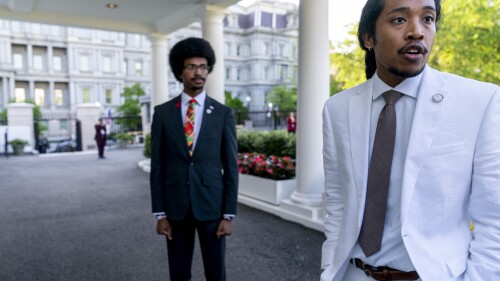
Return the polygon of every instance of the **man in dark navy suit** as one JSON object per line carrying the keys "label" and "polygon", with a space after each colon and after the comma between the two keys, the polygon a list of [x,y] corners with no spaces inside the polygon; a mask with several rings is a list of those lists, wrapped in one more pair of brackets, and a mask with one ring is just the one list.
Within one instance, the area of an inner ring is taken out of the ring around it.
{"label": "man in dark navy suit", "polygon": [[225,265],[225,236],[232,233],[231,222],[236,213],[238,180],[237,145],[234,113],[230,108],[207,96],[204,87],[207,77],[215,63],[215,54],[209,43],[202,38],[188,38],[177,43],[170,52],[169,60],[172,71],[178,81],[184,84],[183,92],[172,100],[155,107],[152,124],[151,161],[151,169],[150,182],[153,214],[157,217],[157,234],[167,236],[168,259],[171,281],[184,281],[191,280],[191,268],[196,231],[198,233],[205,271],[206,280],[215,281],[226,280]]}

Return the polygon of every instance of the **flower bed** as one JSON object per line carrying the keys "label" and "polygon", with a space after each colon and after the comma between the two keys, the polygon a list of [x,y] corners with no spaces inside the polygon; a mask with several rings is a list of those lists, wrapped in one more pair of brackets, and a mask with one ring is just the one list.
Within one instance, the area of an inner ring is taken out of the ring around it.
{"label": "flower bed", "polygon": [[271,155],[272,156],[266,156],[265,154],[255,153],[240,153],[238,156],[238,160],[239,172],[242,174],[247,174],[265,178],[270,179],[278,180],[282,180],[291,179],[295,177],[295,169],[294,160],[287,156],[279,157]]}

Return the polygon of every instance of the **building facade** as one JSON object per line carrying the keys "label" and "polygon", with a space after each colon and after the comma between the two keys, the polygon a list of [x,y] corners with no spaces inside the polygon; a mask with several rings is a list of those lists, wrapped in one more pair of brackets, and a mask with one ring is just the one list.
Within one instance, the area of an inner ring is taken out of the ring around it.
{"label": "building facade", "polygon": [[[140,82],[147,95],[151,95],[151,41],[147,35],[14,21],[0,19],[0,110],[4,109],[9,102],[31,100],[39,106],[44,115],[72,115],[77,105],[90,103],[101,104],[103,113],[110,109],[112,113],[124,101],[120,95],[124,87]],[[294,4],[260,0],[248,6],[235,5],[227,9],[224,23],[225,59],[225,90],[248,104],[249,108],[258,110],[264,107],[266,94],[275,87],[285,84],[293,86],[297,76],[298,7]],[[168,49],[178,41],[190,36],[202,36],[201,23],[195,23],[168,35]],[[181,86],[169,72],[169,94],[172,98],[180,93]]]}

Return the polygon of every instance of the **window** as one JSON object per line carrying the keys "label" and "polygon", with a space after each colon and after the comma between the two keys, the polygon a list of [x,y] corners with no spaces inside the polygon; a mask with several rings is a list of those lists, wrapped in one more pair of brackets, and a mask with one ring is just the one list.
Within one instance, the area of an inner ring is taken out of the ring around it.
{"label": "window", "polygon": [[14,53],[13,55],[13,59],[14,67],[17,69],[22,69],[24,68],[24,64],[23,55],[18,53]]}
{"label": "window", "polygon": [[263,52],[264,50],[263,54],[266,55],[270,55],[271,53],[271,46],[269,42],[265,42],[263,46]]}
{"label": "window", "polygon": [[128,69],[127,69],[128,67],[127,60],[124,60],[123,63],[123,71],[126,76],[128,73]]}
{"label": "window", "polygon": [[283,80],[289,79],[288,78],[289,74],[288,73],[288,65],[283,64],[282,66],[281,64],[281,70],[280,77],[281,75],[280,79]]}
{"label": "window", "polygon": [[108,56],[104,56],[103,59],[103,72],[111,72],[111,57]]}
{"label": "window", "polygon": [[36,70],[43,70],[43,57],[40,55],[34,55],[33,58],[33,68]]}
{"label": "window", "polygon": [[231,78],[231,70],[228,66],[226,69],[226,80],[230,80]]}
{"label": "window", "polygon": [[62,71],[62,58],[59,56],[54,56],[53,59],[53,69],[56,71]]}
{"label": "window", "polygon": [[54,101],[56,106],[63,106],[64,104],[64,93],[62,89],[55,89],[54,92]]}
{"label": "window", "polygon": [[25,89],[23,88],[15,88],[15,94],[14,92],[15,97],[14,97],[16,102],[24,102],[26,99]]}
{"label": "window", "polygon": [[111,89],[106,89],[105,94],[106,104],[111,104],[112,102],[112,93]]}
{"label": "window", "polygon": [[80,58],[80,70],[83,71],[89,71],[90,69],[90,59],[89,55],[81,55]]}
{"label": "window", "polygon": [[142,62],[137,61],[136,63],[135,61],[135,72],[136,76],[142,76]]}
{"label": "window", "polygon": [[41,88],[36,88],[35,91],[35,104],[39,106],[44,106],[45,104],[45,90]]}
{"label": "window", "polygon": [[31,30],[33,34],[41,34],[41,25],[39,24],[34,23],[32,24],[31,25]]}
{"label": "window", "polygon": [[82,103],[90,103],[91,99],[90,101],[90,88],[83,88],[82,93]]}
{"label": "window", "polygon": [[51,25],[50,28],[51,35],[55,36],[59,36],[59,35],[61,31],[60,32],[60,27],[55,25]]}
{"label": "window", "polygon": [[68,120],[60,120],[59,123],[59,130],[63,131],[67,131],[69,127],[68,124],[69,124]]}

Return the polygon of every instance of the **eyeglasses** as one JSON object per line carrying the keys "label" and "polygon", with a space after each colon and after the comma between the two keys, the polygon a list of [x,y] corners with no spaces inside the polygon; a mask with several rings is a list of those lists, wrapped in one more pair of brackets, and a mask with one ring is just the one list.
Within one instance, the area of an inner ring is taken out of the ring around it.
{"label": "eyeglasses", "polygon": [[207,72],[209,70],[209,66],[205,65],[206,64],[198,65],[191,64],[184,66],[184,69],[190,72],[195,72],[193,71],[199,70],[201,72]]}

